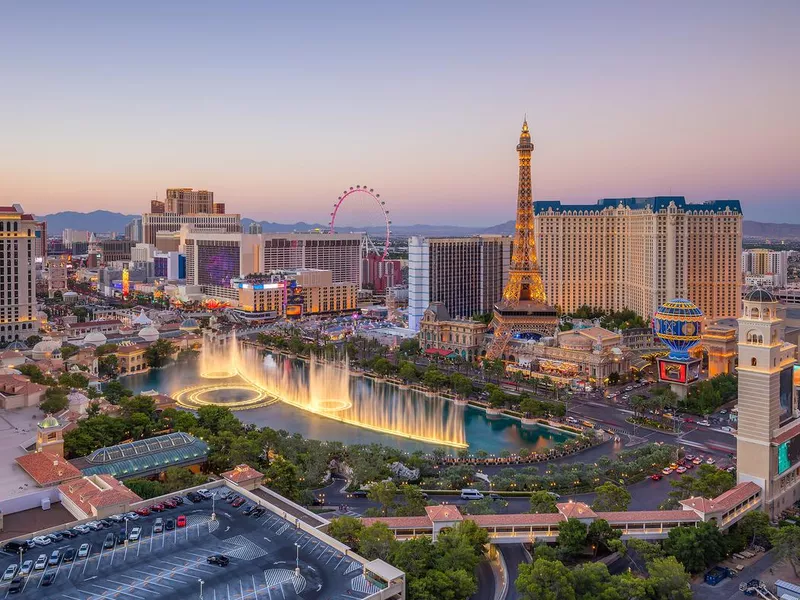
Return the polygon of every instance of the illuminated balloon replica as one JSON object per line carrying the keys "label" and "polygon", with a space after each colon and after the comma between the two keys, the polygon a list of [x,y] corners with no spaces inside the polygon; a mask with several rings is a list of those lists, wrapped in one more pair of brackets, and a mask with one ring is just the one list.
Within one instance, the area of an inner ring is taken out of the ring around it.
{"label": "illuminated balloon replica", "polygon": [[657,337],[663,341],[670,350],[669,356],[658,358],[658,370],[659,380],[670,384],[672,389],[681,397],[685,397],[688,392],[688,385],[699,379],[700,373],[701,359],[690,357],[690,350],[701,342],[701,329],[704,318],[702,311],[690,300],[678,298],[664,303],[655,314],[653,320],[654,331]]}

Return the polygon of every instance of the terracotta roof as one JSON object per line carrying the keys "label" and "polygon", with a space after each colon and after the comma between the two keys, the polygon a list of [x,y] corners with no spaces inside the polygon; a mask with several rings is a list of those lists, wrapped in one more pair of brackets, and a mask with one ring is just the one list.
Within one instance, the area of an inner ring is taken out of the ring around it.
{"label": "terracotta roof", "polygon": [[27,454],[20,456],[15,459],[18,465],[41,486],[46,486],[62,482],[81,477],[81,472],[75,467],[63,458],[59,457],[55,454],[45,451]]}
{"label": "terracotta roof", "polygon": [[425,509],[429,520],[433,522],[440,521],[462,521],[463,517],[456,505],[443,504],[445,505],[431,506],[426,506]]}
{"label": "terracotta roof", "polygon": [[123,321],[116,319],[112,319],[108,320],[102,320],[82,322],[68,324],[68,329],[88,329],[110,325],[121,325]]}
{"label": "terracotta roof", "polygon": [[0,359],[16,358],[24,355],[18,350],[5,350],[0,353]]}
{"label": "terracotta roof", "polygon": [[360,519],[365,526],[369,526],[377,522],[385,523],[390,528],[432,528],[432,524],[429,518],[425,516],[417,516],[415,517],[388,517],[366,518]]}
{"label": "terracotta roof", "polygon": [[562,514],[556,513],[528,514],[523,513],[521,514],[508,514],[478,515],[466,517],[482,527],[512,525],[555,525],[566,520]]}
{"label": "terracotta roof", "polygon": [[704,514],[718,512],[725,512],[735,507],[742,502],[761,491],[761,488],[756,484],[752,482],[745,482],[737,485],[714,499],[707,499],[698,497],[694,497],[680,501],[680,504],[686,507],[700,512]]}
{"label": "terracotta roof", "polygon": [[0,376],[0,393],[8,395],[26,395],[46,390],[48,386],[32,383],[26,376],[13,374],[4,374]]}
{"label": "terracotta roof", "polygon": [[678,510],[666,510],[662,511],[654,510],[652,511],[607,512],[602,512],[596,513],[598,519],[603,519],[609,522],[609,524],[620,524],[638,522],[696,522],[700,520],[698,516],[692,511]]}
{"label": "terracotta roof", "polygon": [[86,477],[60,485],[58,489],[65,496],[75,503],[86,515],[93,514],[92,507],[99,508],[123,503],[132,504],[142,500],[138,495],[125,487],[111,475],[95,475]]}
{"label": "terracotta roof", "polygon": [[585,336],[601,340],[619,337],[619,334],[601,327],[588,327],[590,328],[585,328],[574,330],[578,333]]}
{"label": "terracotta roof", "polygon": [[245,481],[249,481],[255,479],[259,479],[265,476],[260,472],[246,464],[240,464],[229,471],[221,473],[221,476],[235,483],[239,483]]}
{"label": "terracotta roof", "polygon": [[585,519],[590,518],[595,518],[596,514],[588,505],[582,502],[569,502],[565,503],[560,503],[556,504],[558,511],[568,519],[571,518]]}
{"label": "terracotta roof", "polygon": [[140,352],[144,352],[149,346],[149,344],[135,344],[127,346],[120,346],[113,354],[120,355],[128,355],[135,354]]}

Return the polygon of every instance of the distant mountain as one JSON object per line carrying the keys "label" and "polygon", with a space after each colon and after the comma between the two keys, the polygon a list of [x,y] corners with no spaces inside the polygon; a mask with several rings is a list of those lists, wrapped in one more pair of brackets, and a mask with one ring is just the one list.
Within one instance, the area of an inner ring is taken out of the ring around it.
{"label": "distant mountain", "polygon": [[103,210],[98,210],[87,213],[68,211],[60,212],[49,215],[36,215],[47,223],[47,236],[60,235],[64,229],[85,230],[98,233],[107,232],[124,232],[126,226],[132,219],[140,217],[140,215],[125,215],[120,213]]}
{"label": "distant mountain", "polygon": [[789,238],[800,239],[800,224],[793,224],[783,223],[779,224],[773,223],[764,223],[745,220],[743,223],[743,235],[745,236],[769,238],[775,240]]}
{"label": "distant mountain", "polygon": [[[67,211],[37,217],[46,220],[48,235],[58,235],[66,228],[89,230],[97,233],[110,232],[124,232],[125,226],[133,219],[142,215],[129,215],[103,210],[98,210],[87,213]],[[479,234],[492,234],[513,235],[515,222],[510,220],[503,223],[488,227],[419,224],[411,225],[392,225],[393,234],[399,236],[424,235],[429,236],[465,236]],[[800,224],[774,223],[764,223],[746,220],[742,223],[744,236],[776,239],[800,239]],[[293,223],[281,223],[259,220],[265,233],[306,232],[318,229],[326,232],[329,226],[316,223],[299,222]],[[380,234],[383,229],[373,226],[337,226],[337,231],[366,231],[372,234]],[[254,219],[242,218],[244,232]]]}

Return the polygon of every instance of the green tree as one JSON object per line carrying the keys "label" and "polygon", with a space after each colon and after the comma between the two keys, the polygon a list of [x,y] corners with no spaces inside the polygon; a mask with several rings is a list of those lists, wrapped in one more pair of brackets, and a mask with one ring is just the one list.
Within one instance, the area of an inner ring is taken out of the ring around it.
{"label": "green tree", "polygon": [[164,486],[161,482],[152,480],[137,478],[126,480],[125,486],[145,500],[163,495],[167,492]]}
{"label": "green tree", "polygon": [[669,555],[674,556],[690,573],[697,573],[725,557],[725,545],[722,534],[713,523],[706,522],[700,524],[695,528],[682,527],[674,528],[670,531],[668,537],[664,542],[664,549]]}
{"label": "green tree", "polygon": [[742,519],[736,523],[736,527],[746,540],[748,545],[753,545],[759,540],[768,540],[770,532],[770,524],[769,517],[766,513],[759,511],[751,511],[742,517]]}
{"label": "green tree", "polygon": [[616,385],[620,382],[620,377],[619,373],[615,372],[611,372],[608,377],[608,381],[609,385]]}
{"label": "green tree", "polygon": [[59,385],[69,388],[85,389],[88,385],[89,378],[81,373],[64,373],[58,378]]}
{"label": "green tree", "polygon": [[459,396],[465,398],[471,395],[473,391],[473,385],[472,380],[468,377],[459,373],[453,373],[450,377],[450,385],[454,392]]}
{"label": "green tree", "polygon": [[800,566],[800,527],[794,525],[781,527],[772,530],[770,538],[774,548],[775,556],[778,560],[785,559],[789,561],[793,569],[796,576],[800,576],[798,569]]}
{"label": "green tree", "polygon": [[166,365],[178,348],[173,343],[165,339],[160,339],[149,345],[144,354],[145,359],[149,367],[154,368],[159,368]]}
{"label": "green tree", "polygon": [[108,343],[97,346],[95,349],[95,356],[100,357],[116,352],[118,348],[118,345],[113,343]]}
{"label": "green tree", "polygon": [[587,541],[587,526],[576,518],[569,518],[568,520],[559,524],[558,549],[562,556],[567,557],[573,557],[578,555],[584,551]]}
{"label": "green tree", "polygon": [[332,519],[327,533],[336,539],[348,546],[356,552],[360,552],[360,541],[361,535],[365,528],[360,519],[348,516],[343,516]]}
{"label": "green tree", "polygon": [[265,479],[268,487],[274,491],[290,499],[297,500],[299,495],[299,476],[297,467],[293,464],[280,457],[276,457],[271,463],[265,474]]}
{"label": "green tree", "polygon": [[32,364],[23,364],[15,368],[23,375],[27,376],[32,383],[42,384],[46,384],[47,378],[37,366]]}
{"label": "green tree", "polygon": [[417,381],[419,377],[416,367],[413,363],[406,361],[402,361],[399,368],[398,373],[399,377],[404,381],[411,383]]}
{"label": "green tree", "polygon": [[77,317],[78,322],[85,322],[87,318],[88,314],[88,310],[86,308],[78,306],[80,307],[74,307],[72,310],[73,315]]}
{"label": "green tree", "polygon": [[384,560],[388,559],[392,551],[394,544],[396,544],[394,534],[385,523],[377,522],[368,527],[364,528],[360,535],[359,553],[366,558],[370,560],[379,559]]}
{"label": "green tree", "polygon": [[115,380],[107,382],[103,386],[103,393],[106,400],[110,403],[116,405],[120,403],[122,399],[133,396],[133,392],[125,387],[121,382]]}
{"label": "green tree", "polygon": [[75,345],[67,343],[62,345],[60,349],[61,357],[65,361],[67,360],[79,352],[80,348]]}
{"label": "green tree", "polygon": [[507,400],[507,396],[500,388],[496,388],[491,391],[489,396],[488,401],[491,407],[496,408],[500,408],[506,405]]}
{"label": "green tree", "polygon": [[678,501],[694,496],[698,496],[706,498],[714,498],[735,486],[735,479],[734,475],[711,465],[703,464],[696,471],[696,476],[683,474],[680,479],[671,481],[672,490],[669,494],[667,506],[676,507]]}
{"label": "green tree", "polygon": [[538,559],[533,564],[520,564],[518,577],[515,583],[519,596],[523,600],[576,600],[576,596],[572,573],[561,562],[542,559]]}
{"label": "green tree", "polygon": [[621,531],[612,528],[606,520],[602,519],[597,519],[590,524],[587,533],[587,540],[592,546],[593,552],[596,556],[598,550],[602,547],[610,550],[612,545],[612,541],[617,540],[621,537]]}
{"label": "green tree", "polygon": [[672,556],[657,558],[648,564],[649,581],[655,592],[655,598],[667,600],[691,600],[693,596],[690,584],[690,577],[679,560]]}
{"label": "green tree", "polygon": [[621,512],[626,511],[631,499],[631,495],[624,487],[618,486],[610,482],[607,482],[595,488],[596,496],[595,500],[592,505],[592,509],[597,512]]}
{"label": "green tree", "polygon": [[534,491],[530,497],[530,510],[529,512],[537,514],[550,513],[557,513],[556,501],[553,495],[544,491]]}
{"label": "green tree", "polygon": [[412,338],[401,341],[399,345],[399,352],[405,356],[410,357],[416,356],[419,354],[420,348],[419,340],[415,338]]}
{"label": "green tree", "polygon": [[25,341],[25,345],[26,344],[28,348],[32,348],[38,343],[42,341],[42,337],[38,335],[31,335],[33,336],[29,336]]}
{"label": "green tree", "polygon": [[101,377],[116,377],[119,372],[118,356],[114,354],[108,354],[100,357],[98,360],[98,372]]}
{"label": "green tree", "polygon": [[69,406],[69,401],[66,393],[62,388],[54,387],[46,389],[45,398],[40,404],[40,408],[44,413],[55,414],[62,412]]}
{"label": "green tree", "polygon": [[381,513],[385,516],[389,514],[394,508],[396,502],[395,498],[398,491],[397,487],[392,481],[381,481],[374,484],[369,488],[368,495],[369,499],[381,505]]}
{"label": "green tree", "polygon": [[394,369],[394,367],[391,362],[384,358],[380,357],[373,362],[372,369],[376,374],[382,377],[388,376]]}
{"label": "green tree", "polygon": [[432,389],[439,389],[445,385],[448,381],[447,376],[437,369],[433,367],[428,367],[423,374],[423,383]]}
{"label": "green tree", "polygon": [[425,509],[427,505],[427,501],[419,487],[414,485],[402,485],[403,500],[402,504],[396,509],[396,516],[420,516],[426,514]]}
{"label": "green tree", "polygon": [[122,415],[127,418],[130,418],[134,414],[139,413],[151,419],[155,411],[155,403],[152,397],[141,395],[131,397],[127,397],[121,400],[119,404],[122,410]]}
{"label": "green tree", "polygon": [[601,598],[609,595],[608,590],[611,579],[607,566],[602,563],[585,563],[572,570],[573,584],[577,598]]}

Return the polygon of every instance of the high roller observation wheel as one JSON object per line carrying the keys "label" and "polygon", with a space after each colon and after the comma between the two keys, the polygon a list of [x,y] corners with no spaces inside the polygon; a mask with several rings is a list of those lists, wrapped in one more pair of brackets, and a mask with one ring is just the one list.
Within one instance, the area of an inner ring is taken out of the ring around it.
{"label": "high roller observation wheel", "polygon": [[385,201],[381,200],[380,195],[373,189],[365,185],[352,186],[341,194],[334,205],[334,210],[330,213],[329,234],[335,234],[335,221],[337,213],[346,199],[357,194],[365,194],[373,199],[383,215],[386,228],[383,252],[381,256],[381,260],[385,260],[388,256],[390,243],[391,227],[391,221],[389,217],[389,212],[385,207]]}

